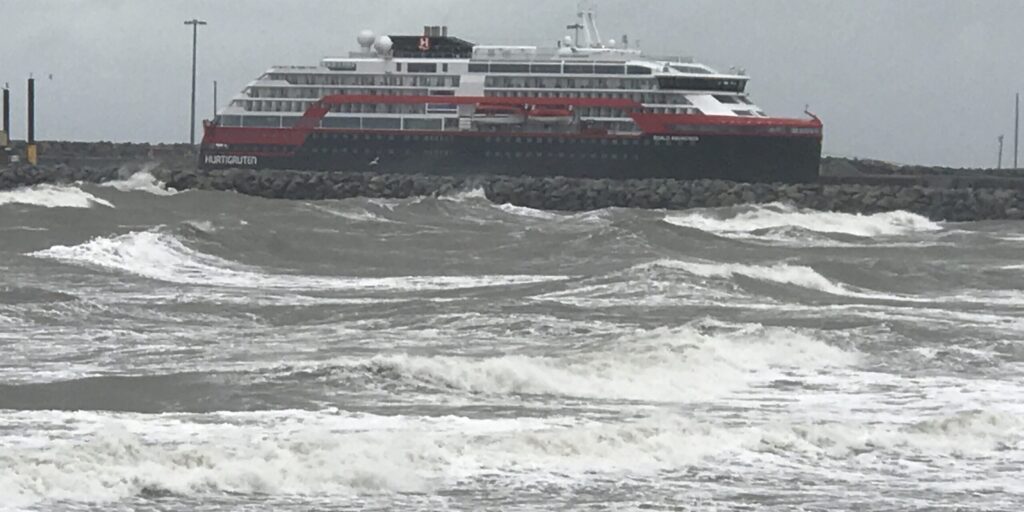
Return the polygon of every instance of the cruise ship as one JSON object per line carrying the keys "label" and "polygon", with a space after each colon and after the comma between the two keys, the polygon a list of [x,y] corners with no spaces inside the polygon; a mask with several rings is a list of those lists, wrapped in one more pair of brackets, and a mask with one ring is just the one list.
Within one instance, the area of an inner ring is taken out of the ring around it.
{"label": "cruise ship", "polygon": [[659,178],[800,182],[817,180],[822,148],[823,124],[810,113],[802,119],[771,117],[752,101],[747,90],[749,78],[741,68],[722,72],[688,58],[651,57],[631,44],[627,35],[617,41],[601,39],[593,8],[581,7],[571,33],[551,47],[474,44],[450,34],[447,27],[428,26],[418,35],[377,35],[368,30],[357,35],[360,49],[344,57],[325,57],[318,66],[274,66],[244,88],[213,120],[205,121],[199,159],[201,169],[240,167],[357,172],[449,174],[496,174],[626,179]]}

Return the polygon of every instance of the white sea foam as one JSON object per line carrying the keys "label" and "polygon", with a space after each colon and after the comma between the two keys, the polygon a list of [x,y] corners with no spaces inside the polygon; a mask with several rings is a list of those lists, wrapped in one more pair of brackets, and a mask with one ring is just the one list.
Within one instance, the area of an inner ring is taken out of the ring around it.
{"label": "white sea foam", "polygon": [[735,424],[703,421],[689,414],[656,413],[627,421],[598,421],[570,418],[471,419],[462,417],[381,416],[333,411],[279,411],[265,412],[154,416],[83,412],[11,412],[4,415],[8,427],[0,437],[0,493],[7,506],[36,506],[50,502],[108,502],[131,497],[148,490],[195,496],[226,493],[261,496],[295,495],[346,498],[400,492],[427,492],[479,479],[511,488],[539,483],[578,485],[594,478],[655,479],[667,472],[709,464],[736,475],[797,468],[816,473],[842,471],[847,478],[877,478],[875,471],[851,471],[851,466],[869,469],[880,460],[887,461],[887,477],[914,478],[918,468],[939,472],[952,481],[968,466],[985,464],[972,457],[998,458],[1008,465],[1019,464],[1023,422],[1011,415],[979,411],[953,412],[907,424],[847,422],[835,423],[784,421],[765,424],[747,421]]}
{"label": "white sea foam", "polygon": [[[789,372],[844,367],[857,363],[859,355],[830,345],[798,330],[754,326],[728,333],[705,334],[692,327],[656,330],[621,340],[614,348],[570,357],[547,357],[516,355],[482,359],[469,357],[393,355],[378,356],[368,361],[369,365],[414,384],[478,394],[503,395],[550,395],[597,399],[629,400],[655,402],[687,402],[709,400],[729,393],[757,381],[767,381]],[[368,365],[366,361],[344,359],[331,362],[345,372]]]}
{"label": "white sea foam", "polygon": [[727,237],[744,238],[753,236],[755,232],[767,230],[781,230],[792,228],[826,234],[842,234],[863,237],[893,236],[914,233],[940,231],[942,226],[922,216],[903,211],[888,212],[869,215],[850,214],[797,208],[774,202],[773,204],[745,207],[738,213],[734,210],[702,210],[680,214],[671,214],[663,218],[665,222],[678,226],[698,229]]}
{"label": "white sea foam", "polygon": [[[161,196],[168,196],[178,194],[177,190],[168,187],[156,178],[147,170],[143,170],[133,174],[127,179],[105,182],[100,186],[109,187],[124,192],[139,191]],[[150,170],[156,166],[150,166]]]}
{"label": "white sea foam", "polygon": [[505,203],[506,204],[496,205],[497,208],[507,213],[518,216],[546,220],[557,219],[559,216],[554,213],[542,210]]}
{"label": "white sea foam", "polygon": [[0,206],[10,204],[16,204],[54,208],[88,208],[97,205],[114,208],[113,204],[103,199],[97,197],[74,186],[61,186],[45,184],[28,187],[23,187],[8,191],[0,191]]}
{"label": "white sea foam", "polygon": [[485,190],[481,187],[473,188],[474,189],[456,191],[452,193],[439,196],[440,199],[458,202],[473,201],[482,200],[486,201],[487,199]]}
{"label": "white sea foam", "polygon": [[379,223],[393,222],[392,220],[377,214],[369,210],[362,206],[344,205],[339,205],[335,208],[313,203],[308,203],[310,207],[317,211],[333,216],[357,222],[381,222]]}
{"label": "white sea foam", "polygon": [[267,273],[258,268],[244,265],[192,249],[173,235],[152,231],[130,233],[114,237],[98,237],[77,246],[56,246],[29,254],[36,257],[52,259],[73,264],[105,268],[172,283],[254,288],[323,290],[437,290],[509,285],[564,279],[564,276],[510,275],[454,276],[345,277],[296,275]]}
{"label": "white sea foam", "polygon": [[817,272],[811,267],[781,263],[773,265],[761,265],[729,263],[691,262],[677,260],[665,259],[654,262],[650,265],[681,270],[700,277],[709,278],[730,278],[739,275],[753,279],[791,285],[806,288],[836,295],[857,295],[857,293],[843,285],[834,282]]}
{"label": "white sea foam", "polygon": [[782,263],[767,265],[689,261],[663,259],[647,265],[676,269],[704,278],[732,279],[736,276],[742,276],[752,279],[800,287],[839,296],[868,299],[888,300],[910,302],[929,302],[933,299],[896,294],[891,294],[858,288],[842,283],[837,283],[822,275],[811,267]]}

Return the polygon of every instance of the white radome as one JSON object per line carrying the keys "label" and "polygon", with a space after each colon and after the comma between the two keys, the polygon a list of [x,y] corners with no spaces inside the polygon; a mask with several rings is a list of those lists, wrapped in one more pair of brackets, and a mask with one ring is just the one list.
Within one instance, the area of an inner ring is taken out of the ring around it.
{"label": "white radome", "polygon": [[370,48],[375,43],[376,37],[373,31],[368,29],[360,32],[357,38],[358,44],[363,48]]}
{"label": "white radome", "polygon": [[380,36],[376,41],[373,46],[375,51],[380,55],[386,55],[390,52],[393,47],[393,42],[390,37],[386,36]]}

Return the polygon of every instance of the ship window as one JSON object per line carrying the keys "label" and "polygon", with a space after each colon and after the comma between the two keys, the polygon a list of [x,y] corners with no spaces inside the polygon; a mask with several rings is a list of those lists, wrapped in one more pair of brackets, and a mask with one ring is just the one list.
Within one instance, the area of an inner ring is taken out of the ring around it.
{"label": "ship window", "polygon": [[631,75],[650,75],[653,73],[651,69],[647,67],[642,66],[630,65],[627,69],[627,73]]}
{"label": "ship window", "polygon": [[534,64],[530,66],[531,73],[558,74],[562,73],[561,72],[561,65],[557,64]]}
{"label": "ship window", "polygon": [[407,68],[409,73],[437,73],[437,63],[409,63]]}
{"label": "ship window", "polygon": [[442,72],[447,73],[449,70],[449,64],[445,63],[442,66]]}
{"label": "ship window", "polygon": [[746,85],[746,80],[726,79],[715,79],[692,77],[678,77],[660,76],[658,79],[659,88],[667,90],[699,90],[733,92],[743,92]]}
{"label": "ship window", "polygon": [[594,74],[594,68],[593,64],[565,64],[565,74]]}
{"label": "ship window", "polygon": [[[385,129],[401,129],[401,119],[397,118],[363,118],[363,129],[374,129],[378,130]],[[378,138],[382,138],[380,135]]]}
{"label": "ship window", "polygon": [[595,65],[595,73],[600,74],[615,74],[619,75],[624,74],[624,66],[620,65]]}
{"label": "ship window", "polygon": [[219,126],[227,126],[234,127],[241,126],[241,116],[221,116]]}
{"label": "ship window", "polygon": [[492,73],[530,73],[530,66],[527,64],[491,64],[490,68]]}
{"label": "ship window", "polygon": [[271,127],[275,128],[280,127],[281,117],[275,116],[243,116],[243,126],[248,127]]}
{"label": "ship window", "polygon": [[396,71],[398,72],[402,72],[402,68],[403,64],[401,63],[396,63]]}
{"label": "ship window", "polygon": [[724,104],[735,104],[740,103],[738,99],[734,96],[720,95],[715,95],[714,98],[720,102]]}
{"label": "ship window", "polygon": [[[328,128],[345,128],[356,129],[360,128],[359,118],[350,117],[326,117],[322,123],[323,127]],[[347,136],[343,136],[343,138],[347,138]]]}
{"label": "ship window", "polygon": [[404,124],[406,130],[438,130],[442,129],[443,119],[405,119]]}
{"label": "ship window", "polygon": [[469,72],[474,73],[485,73],[489,72],[489,67],[487,63],[469,63]]}

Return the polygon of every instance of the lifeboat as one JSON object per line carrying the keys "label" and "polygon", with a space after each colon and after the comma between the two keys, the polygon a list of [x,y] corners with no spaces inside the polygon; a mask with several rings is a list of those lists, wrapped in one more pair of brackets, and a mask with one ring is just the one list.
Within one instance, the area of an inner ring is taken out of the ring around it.
{"label": "lifeboat", "polygon": [[530,121],[548,125],[567,125],[572,123],[574,119],[573,112],[570,107],[556,106],[539,106],[529,110],[529,117]]}
{"label": "lifeboat", "polygon": [[485,124],[499,124],[503,125],[520,124],[526,120],[527,114],[525,109],[519,106],[478,104],[472,116],[474,122]]}

